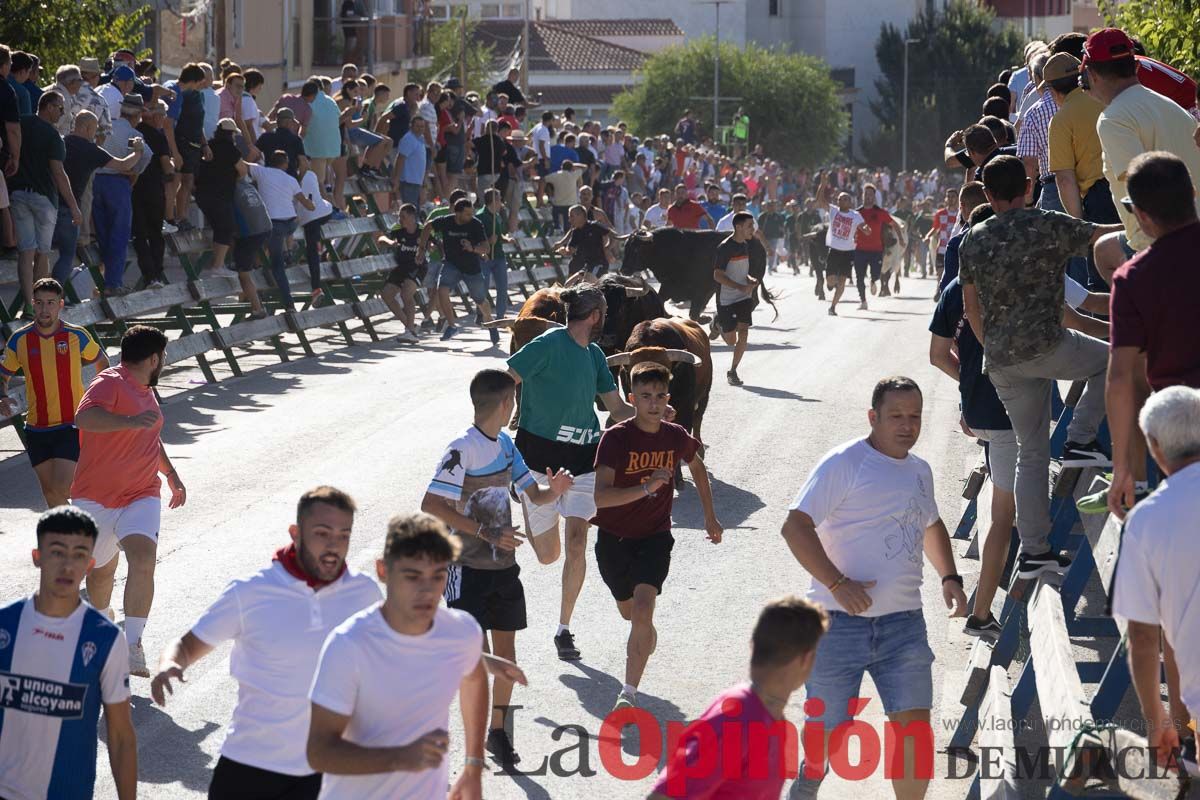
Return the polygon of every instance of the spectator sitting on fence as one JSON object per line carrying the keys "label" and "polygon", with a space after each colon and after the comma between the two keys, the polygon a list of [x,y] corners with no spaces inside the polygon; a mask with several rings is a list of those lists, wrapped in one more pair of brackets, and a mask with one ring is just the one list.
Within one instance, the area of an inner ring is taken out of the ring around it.
{"label": "spectator sitting on fence", "polygon": [[[1180,747],[1190,719],[1192,731],[1196,730],[1195,715],[1200,708],[1200,610],[1196,606],[1195,564],[1200,557],[1200,537],[1196,537],[1196,521],[1200,516],[1200,391],[1175,385],[1151,396],[1139,414],[1139,423],[1155,462],[1167,477],[1165,483],[1130,512],[1126,520],[1110,599],[1114,617],[1128,621],[1128,653],[1132,682],[1146,720],[1149,745],[1161,762]],[[1160,697],[1160,641],[1166,668],[1168,687],[1178,685],[1180,697],[1172,699],[1169,715],[1164,711]]]}
{"label": "spectator sitting on fence", "polygon": [[1200,295],[1200,275],[1195,268],[1196,253],[1200,253],[1200,225],[1193,200],[1193,180],[1184,161],[1167,152],[1149,152],[1132,159],[1127,174],[1128,197],[1121,202],[1134,216],[1139,227],[1154,242],[1119,268],[1112,278],[1111,321],[1111,347],[1108,370],[1107,411],[1113,446],[1114,478],[1107,497],[1109,510],[1119,517],[1146,493],[1145,445],[1135,426],[1139,406],[1150,391],[1160,391],[1175,384],[1200,388],[1200,337],[1193,335],[1196,315],[1196,297]]}

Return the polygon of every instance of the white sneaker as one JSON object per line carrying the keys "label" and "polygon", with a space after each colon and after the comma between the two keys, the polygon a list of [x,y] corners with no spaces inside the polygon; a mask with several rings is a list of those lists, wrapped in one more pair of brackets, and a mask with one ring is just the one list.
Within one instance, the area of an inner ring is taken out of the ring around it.
{"label": "white sneaker", "polygon": [[134,676],[148,678],[151,676],[147,666],[144,648],[141,640],[129,646],[129,675]]}
{"label": "white sneaker", "polygon": [[406,331],[398,336],[397,335],[396,340],[401,343],[410,344],[420,344],[420,339],[417,335],[410,331]]}

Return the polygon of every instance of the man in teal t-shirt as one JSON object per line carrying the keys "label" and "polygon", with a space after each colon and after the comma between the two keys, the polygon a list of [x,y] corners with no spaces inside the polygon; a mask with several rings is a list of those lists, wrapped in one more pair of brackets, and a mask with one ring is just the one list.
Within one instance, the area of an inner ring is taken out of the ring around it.
{"label": "man in teal t-shirt", "polygon": [[594,485],[595,454],[602,433],[593,402],[598,395],[615,422],[633,417],[634,409],[621,398],[603,352],[595,342],[603,330],[606,308],[603,293],[595,286],[585,285],[568,288],[561,293],[567,316],[567,327],[551,329],[524,346],[508,359],[509,373],[521,384],[520,410],[516,443],[532,473],[547,486],[547,471],[567,470],[574,475],[574,486],[553,504],[537,506],[523,502],[527,534],[541,564],[556,562],[560,551],[559,517],[565,517],[565,554],[559,624],[554,639],[560,660],[577,660],[580,655],[568,626],[585,577],[587,533],[590,519],[595,516]]}

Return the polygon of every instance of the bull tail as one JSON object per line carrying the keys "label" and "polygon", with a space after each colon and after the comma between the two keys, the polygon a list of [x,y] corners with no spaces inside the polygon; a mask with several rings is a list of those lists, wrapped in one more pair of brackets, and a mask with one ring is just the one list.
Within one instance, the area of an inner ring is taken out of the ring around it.
{"label": "bull tail", "polygon": [[766,303],[772,307],[774,313],[773,322],[778,320],[779,314],[778,308],[775,304],[775,300],[782,298],[782,294],[776,293],[772,293],[763,283],[759,283],[758,288],[762,298]]}

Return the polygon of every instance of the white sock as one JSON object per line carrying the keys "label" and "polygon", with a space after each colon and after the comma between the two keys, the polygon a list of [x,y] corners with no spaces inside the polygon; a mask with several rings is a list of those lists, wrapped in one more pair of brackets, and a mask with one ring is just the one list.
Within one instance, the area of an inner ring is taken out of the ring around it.
{"label": "white sock", "polygon": [[555,635],[557,636],[569,630],[569,626],[564,624],[559,624]]}
{"label": "white sock", "polygon": [[623,685],[622,693],[631,699],[636,698],[637,692],[637,688],[627,683]]}
{"label": "white sock", "polygon": [[125,619],[125,631],[128,644],[132,646],[139,642],[147,622],[147,618],[127,616]]}

